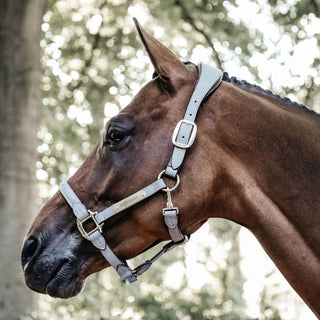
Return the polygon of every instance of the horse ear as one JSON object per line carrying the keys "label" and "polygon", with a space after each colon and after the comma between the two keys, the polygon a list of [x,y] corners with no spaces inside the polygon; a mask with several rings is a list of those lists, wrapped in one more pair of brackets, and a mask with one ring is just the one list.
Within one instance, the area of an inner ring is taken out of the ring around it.
{"label": "horse ear", "polygon": [[160,78],[168,84],[176,88],[184,81],[191,76],[191,74],[184,64],[166,47],[145,31],[141,26],[136,18],[133,18],[136,27],[143,44],[146,49],[149,56],[154,67],[156,72],[159,74]]}

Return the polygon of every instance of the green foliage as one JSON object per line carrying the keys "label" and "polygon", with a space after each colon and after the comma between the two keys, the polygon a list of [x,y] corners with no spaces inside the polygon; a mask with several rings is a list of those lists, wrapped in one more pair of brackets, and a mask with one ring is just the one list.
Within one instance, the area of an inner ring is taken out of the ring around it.
{"label": "green foliage", "polygon": [[[212,63],[226,70],[236,70],[244,77],[284,94],[296,93],[301,103],[312,105],[319,100],[319,56],[311,61],[308,71],[303,80],[289,68],[289,72],[296,82],[276,84],[272,74],[263,75],[263,61],[268,62],[272,59],[285,68],[287,62],[283,55],[281,45],[284,35],[291,44],[286,57],[292,56],[297,44],[315,38],[319,46],[319,34],[307,28],[319,17],[319,5],[314,1],[261,0],[257,1],[185,0],[152,1],[126,0],[50,0],[44,16],[42,46],[43,50],[42,61],[43,70],[42,83],[43,103],[41,125],[39,129],[39,159],[36,165],[39,184],[40,203],[45,202],[60,180],[69,176],[82,162],[99,139],[105,119],[124,107],[145,81],[150,79],[152,72],[149,61],[139,42],[130,15],[138,14],[146,28],[184,60],[199,60]],[[54,300],[49,298],[42,298],[40,312],[29,315],[27,319],[210,319],[251,319],[246,314],[246,303],[243,297],[244,278],[241,271],[241,256],[239,246],[239,226],[223,220],[216,220],[210,224],[210,238],[196,248],[201,257],[196,259],[197,266],[203,266],[203,272],[209,280],[192,290],[189,270],[191,262],[187,252],[182,248],[163,258],[143,276],[139,282],[129,286],[121,285],[111,270],[91,276],[83,293],[79,296],[67,301]],[[278,297],[264,289],[261,298],[260,319],[280,319],[276,304]],[[244,6],[250,8],[254,14],[266,18],[280,35],[268,38],[265,32],[246,17],[241,16]],[[173,285],[168,280],[170,269],[176,270],[179,281]],[[217,250],[223,252],[222,257],[216,258]]]}

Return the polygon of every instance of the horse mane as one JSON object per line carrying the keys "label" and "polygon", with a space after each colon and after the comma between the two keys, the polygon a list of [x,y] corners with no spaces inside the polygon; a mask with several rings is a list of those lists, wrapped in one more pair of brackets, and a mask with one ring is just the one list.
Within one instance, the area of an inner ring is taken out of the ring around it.
{"label": "horse mane", "polygon": [[[300,104],[296,102],[291,101],[290,99],[286,97],[282,97],[273,93],[269,90],[266,90],[257,85],[248,83],[246,80],[239,80],[235,77],[229,77],[228,73],[227,72],[223,72],[223,76],[222,80],[242,88],[244,89],[253,90],[259,93],[261,93],[267,96],[268,97],[274,98],[280,101],[293,106],[300,109],[320,117],[318,113],[302,104]],[[189,61],[184,61],[186,62],[182,62],[186,65],[191,64],[195,65],[195,64]],[[158,72],[154,72],[152,76],[153,79],[158,76]]]}
{"label": "horse mane", "polygon": [[273,93],[269,90],[266,90],[257,85],[249,83],[245,80],[239,80],[235,77],[229,77],[228,73],[224,71],[222,80],[242,88],[245,89],[253,90],[259,93],[261,93],[269,97],[271,97],[288,104],[318,116],[320,115],[318,113],[302,104],[300,104],[296,102],[291,101],[290,99],[286,97],[282,97]]}

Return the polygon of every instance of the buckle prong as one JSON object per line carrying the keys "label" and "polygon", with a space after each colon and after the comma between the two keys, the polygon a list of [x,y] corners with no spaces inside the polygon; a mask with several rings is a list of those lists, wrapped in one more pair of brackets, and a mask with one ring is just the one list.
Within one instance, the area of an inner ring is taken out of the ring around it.
{"label": "buckle prong", "polygon": [[[89,208],[88,211],[89,215],[87,217],[80,221],[81,220],[77,219],[77,225],[78,229],[83,237],[88,240],[90,241],[90,237],[89,236],[96,231],[99,230],[100,233],[102,233],[102,228],[104,224],[104,223],[99,224],[96,219],[95,216],[98,212],[96,211],[91,211]],[[84,228],[83,225],[87,220],[92,219],[95,225],[95,227],[91,230],[87,232]]]}

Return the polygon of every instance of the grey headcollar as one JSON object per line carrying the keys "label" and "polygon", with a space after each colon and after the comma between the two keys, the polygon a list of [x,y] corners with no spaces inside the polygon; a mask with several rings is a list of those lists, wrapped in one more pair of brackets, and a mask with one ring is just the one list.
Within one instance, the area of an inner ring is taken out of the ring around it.
{"label": "grey headcollar", "polygon": [[[222,71],[204,64],[198,65],[199,73],[198,80],[191,98],[188,105],[184,118],[178,122],[174,131],[172,139],[174,146],[173,152],[170,160],[165,170],[160,173],[157,180],[149,185],[126,198],[99,212],[94,212],[86,208],[66,181],[61,182],[60,187],[60,191],[63,196],[72,209],[77,219],[77,226],[83,237],[92,242],[93,245],[99,249],[108,262],[112,265],[119,275],[122,281],[129,283],[136,281],[138,276],[145,272],[152,264],[166,252],[188,241],[189,237],[183,234],[178,223],[178,208],[173,206],[171,194],[178,186],[180,181],[178,171],[183,162],[187,150],[193,143],[196,137],[197,127],[195,123],[196,116],[199,108],[204,99],[218,88],[222,79]],[[161,251],[149,260],[147,260],[133,270],[128,266],[127,262],[119,259],[110,248],[106,242],[102,232],[103,223],[113,216],[131,207],[155,194],[161,190],[167,193],[167,206],[163,210],[164,222],[173,241],[166,244]],[[168,188],[162,178],[163,175],[176,180],[176,185],[172,188]],[[83,224],[90,219],[93,221],[95,226],[91,231],[86,231]]]}

